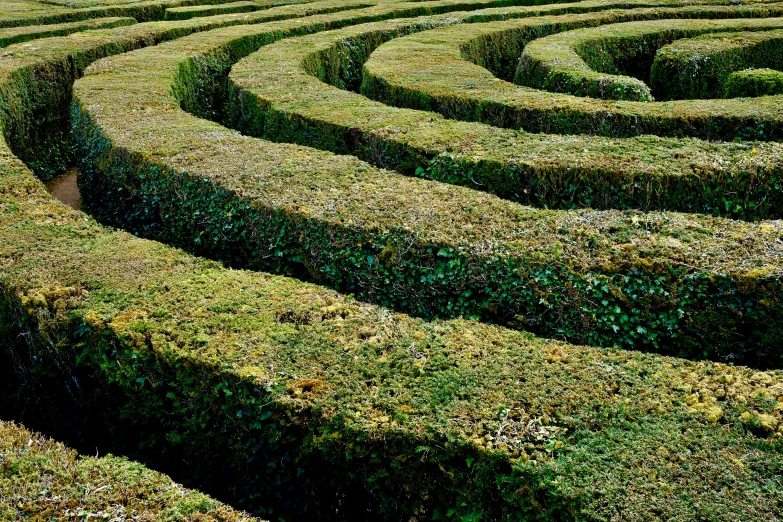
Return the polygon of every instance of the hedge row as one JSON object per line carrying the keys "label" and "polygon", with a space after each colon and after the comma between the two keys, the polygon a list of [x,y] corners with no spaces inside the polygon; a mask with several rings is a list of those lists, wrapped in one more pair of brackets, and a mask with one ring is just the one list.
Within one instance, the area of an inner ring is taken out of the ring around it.
{"label": "hedge row", "polygon": [[66,406],[109,428],[119,449],[144,448],[159,466],[244,507],[287,520],[397,520],[415,517],[438,519],[602,520],[619,514],[630,519],[661,518],[770,520],[783,506],[780,490],[768,487],[768,479],[783,472],[780,437],[783,374],[618,350],[598,350],[534,338],[528,334],[462,320],[424,322],[393,313],[290,278],[226,269],[164,246],[105,228],[50,199],[29,173],[6,160],[0,183],[0,255],[4,261],[0,287],[0,336],[8,364],[0,365],[2,385],[12,384],[13,395],[28,412],[38,400],[62,413]]}
{"label": "hedge row", "polygon": [[[0,113],[4,114],[4,124],[9,126],[10,137],[9,146],[41,179],[46,180],[63,171],[73,164],[68,136],[70,105],[70,83],[96,55],[78,53],[68,75],[60,77],[51,73],[40,73],[34,76],[29,69],[21,68],[9,72],[17,83],[26,85],[25,92],[29,92],[30,99],[25,104],[12,100],[18,95],[14,92],[0,93],[7,101],[7,107],[0,105]],[[362,0],[328,1],[271,8],[259,13],[230,14],[175,22],[154,22],[136,25],[122,30],[123,38],[117,38],[117,31],[88,31],[76,36],[56,39],[52,43],[66,49],[80,46],[83,38],[89,37],[94,42],[105,42],[100,46],[96,43],[94,48],[100,48],[100,53],[116,53],[218,27],[254,24],[272,20],[296,18],[308,14],[349,10],[362,6]],[[41,48],[41,55],[48,54],[48,48]],[[39,51],[33,50],[32,55],[36,55]],[[58,85],[55,90],[49,85]],[[410,9],[417,9],[414,4]]]}
{"label": "hedge row", "polygon": [[247,522],[255,519],[234,510],[200,493],[189,490],[175,483],[168,477],[124,458],[109,455],[101,458],[79,456],[77,452],[53,440],[11,422],[0,420],[0,520],[58,520],[69,519],[88,520],[92,518],[118,520],[159,521],[195,521]]}
{"label": "hedge row", "polygon": [[[367,0],[327,0],[327,1],[279,6],[259,12],[221,15],[174,22],[153,22],[129,31],[123,43],[128,49],[218,27],[253,24],[277,20],[283,20],[319,14],[362,9],[352,19],[363,22],[395,17],[424,15],[470,9],[480,9],[489,6],[510,3],[526,3],[530,0],[445,0],[421,2],[390,2],[367,8]],[[43,96],[33,96],[29,105],[16,105],[28,113],[24,115],[13,115],[9,124],[16,126],[11,133],[10,148],[32,168],[39,177],[46,180],[73,164],[67,134],[69,115],[70,92],[66,89],[53,90],[54,98]],[[18,81],[31,84],[40,83],[39,90],[43,93],[51,92],[45,87],[50,82],[58,83],[59,78],[47,77],[20,77]],[[79,40],[66,39],[58,41],[61,45],[69,47]],[[84,59],[80,58],[75,65],[78,73]],[[26,71],[16,71],[15,75],[26,75]],[[51,105],[57,106],[56,112],[48,110]],[[29,92],[40,92],[35,88],[31,88]],[[31,117],[36,111],[39,116]]]}
{"label": "hedge row", "polygon": [[[103,228],[82,214],[57,204],[4,145],[0,145],[0,343],[10,364],[0,364],[0,387],[8,386],[21,407],[43,406],[63,414],[63,404],[109,428],[117,446],[143,449],[159,463],[245,505],[293,520],[448,518],[545,520],[631,518],[770,520],[780,513],[783,497],[768,481],[783,471],[779,440],[783,374],[619,350],[599,350],[533,338],[528,334],[462,320],[424,322],[359,302],[322,288],[283,277],[227,269],[168,247]],[[109,35],[45,41],[35,51],[18,47],[13,57],[3,57],[0,87],[12,107],[3,117],[6,140],[16,141],[10,119],[28,117],[31,95],[70,87],[66,79],[36,92],[12,74],[16,67],[28,68],[32,77],[74,78],[70,56],[80,68],[91,58],[129,48],[127,33],[114,30],[115,47],[108,46]],[[160,38],[151,30],[145,44]]]}
{"label": "hedge row", "polygon": [[[748,90],[741,88],[735,83],[730,97],[727,92],[727,81],[733,73],[750,69],[766,68],[777,69],[783,68],[783,30],[772,31],[709,34],[694,38],[682,39],[659,49],[653,61],[650,73],[650,86],[659,98],[672,99],[695,98],[741,97],[780,94],[782,92],[753,86]],[[747,78],[755,78],[754,74]]]}
{"label": "hedge row", "polygon": [[523,52],[515,79],[515,83],[552,92],[558,92],[604,99],[639,101],[653,101],[653,95],[645,81],[653,76],[651,70],[660,48],[678,39],[689,38],[707,33],[752,30],[761,31],[783,27],[783,18],[770,19],[708,20],[667,20],[625,23],[564,32],[539,39],[528,44]]}
{"label": "hedge row", "polygon": [[166,9],[164,20],[180,20],[203,16],[211,16],[221,14],[256,11],[275,4],[272,2],[262,2],[241,1],[214,5],[204,5],[170,8]]}
{"label": "hedge row", "polygon": [[[774,143],[715,143],[698,140],[645,137],[624,139],[580,136],[528,135],[485,125],[448,120],[428,112],[392,108],[342,89],[357,89],[361,81],[361,65],[378,44],[401,35],[468,20],[482,19],[489,14],[482,12],[361,25],[342,30],[286,40],[264,47],[235,66],[230,77],[231,94],[200,93],[186,97],[185,108],[196,115],[225,123],[255,137],[310,146],[340,154],[352,154],[379,167],[487,191],[513,201],[552,208],[573,207],[659,209],[702,212],[748,219],[780,216],[783,194],[779,189],[781,173],[781,145]],[[621,17],[667,16],[667,11],[638,9],[620,13],[614,10],[601,13],[552,17],[548,24],[565,27]],[[562,9],[560,6],[508,9],[506,16],[526,16]],[[217,76],[211,54],[194,62],[193,66]],[[599,9],[613,5],[582,1],[569,9]]]}
{"label": "hedge row", "polygon": [[[215,84],[209,71],[223,71],[238,58],[270,41],[339,23],[361,11],[312,18],[311,27],[300,21],[212,31],[98,62],[74,87],[73,126],[87,208],[102,220],[228,263],[305,277],[375,302],[429,317],[473,316],[510,323],[549,335],[604,346],[631,346],[699,357],[729,356],[748,364],[779,365],[780,254],[774,242],[782,232],[779,222],[749,223],[676,214],[536,210],[464,188],[411,178],[373,167],[358,160],[288,144],[275,144],[239,135],[216,124],[187,115],[179,107],[192,105],[202,86]],[[192,58],[207,55],[211,69],[195,66]]]}
{"label": "hedge row", "polygon": [[[363,94],[395,106],[437,111],[449,117],[536,132],[574,134],[593,134],[622,137],[650,134],[662,136],[689,136],[707,139],[748,139],[783,140],[783,130],[780,99],[773,97],[762,97],[752,100],[641,102],[602,100],[528,89],[503,82],[462,58],[472,59],[483,66],[482,55],[491,56],[496,53],[501,56],[557,29],[540,24],[535,20],[519,20],[440,29],[396,39],[379,47],[364,66]],[[764,6],[720,7],[685,7],[671,13],[670,18],[758,18],[782,13],[780,5],[772,4]],[[410,59],[414,55],[428,59]]]}
{"label": "hedge row", "polygon": [[58,5],[54,3],[32,2],[5,2],[0,7],[0,27],[11,27],[66,23],[104,17],[131,17],[140,22],[162,20],[168,7],[222,3],[225,0],[146,0],[148,1],[112,4],[108,2],[93,2],[89,5]]}
{"label": "hedge row", "polygon": [[6,47],[10,45],[40,38],[60,36],[92,29],[106,29],[131,25],[136,23],[135,19],[131,18],[101,18],[99,19],[68,23],[39,26],[26,26],[15,28],[0,29],[0,47]]}
{"label": "hedge row", "polygon": [[766,69],[749,69],[735,72],[728,76],[725,86],[725,92],[727,97],[757,96],[783,94],[783,72],[778,70]]}

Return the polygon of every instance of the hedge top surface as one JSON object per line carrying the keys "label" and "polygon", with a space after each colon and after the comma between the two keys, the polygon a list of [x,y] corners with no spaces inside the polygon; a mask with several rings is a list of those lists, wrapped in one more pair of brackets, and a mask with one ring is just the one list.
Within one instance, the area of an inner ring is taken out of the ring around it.
{"label": "hedge top surface", "polygon": [[[422,446],[429,448],[425,456],[435,462],[429,471],[473,485],[473,469],[490,472],[486,497],[467,497],[488,507],[501,503],[522,516],[546,518],[547,508],[564,517],[604,519],[622,514],[628,518],[734,518],[769,520],[780,513],[781,493],[766,480],[781,473],[779,442],[783,374],[613,350],[599,350],[532,338],[526,334],[463,320],[424,322],[358,302],[314,285],[258,273],[228,270],[177,250],[100,227],[94,221],[53,201],[3,145],[0,193],[0,279],[5,298],[45,331],[90,332],[94,339],[111,339],[100,356],[150,354],[184,374],[200,364],[218,378],[228,374],[251,390],[270,389],[271,407],[311,433],[308,442],[339,462],[379,452],[382,467],[391,468],[395,462],[420,462]],[[122,111],[136,123],[144,110],[158,127],[145,130],[187,132],[194,141],[222,138],[222,152],[232,152],[238,135],[183,117],[169,95],[173,71],[156,81],[151,75],[161,70],[131,69],[154,93],[132,93]],[[8,90],[17,67],[44,70],[66,54],[90,56],[90,48],[128,41],[127,33],[106,33],[53,41],[3,57],[2,86]],[[139,392],[136,379],[153,378],[128,364],[125,371],[111,360],[106,366],[119,384]],[[138,136],[154,154],[165,155],[154,134]],[[176,161],[191,165],[199,159],[183,148],[173,148]],[[735,225],[748,232],[775,231],[775,224]],[[93,69],[109,75],[107,60]],[[410,487],[419,486],[422,477],[408,477]],[[83,345],[68,347],[85,358]],[[183,43],[202,49],[194,38]],[[165,67],[188,55],[179,54]]]}
{"label": "hedge top surface", "polygon": [[[539,27],[546,24],[534,19],[525,19],[437,29],[392,40],[379,47],[365,64],[365,77],[385,86],[385,93],[392,91],[398,94],[386,101],[395,105],[414,108],[445,107],[461,117],[473,119],[492,118],[497,112],[505,115],[505,125],[537,132],[583,133],[622,136],[649,134],[733,139],[746,132],[750,138],[776,140],[783,136],[780,115],[781,105],[776,97],[760,97],[751,103],[739,100],[673,101],[656,103],[603,100],[530,89],[502,81],[481,67],[466,61],[464,56],[483,64],[482,54],[493,41],[493,50],[507,56],[540,36]],[[710,7],[709,18],[758,17],[780,12],[780,5],[772,4],[764,6],[747,6],[735,8]],[[673,18],[688,18],[704,8],[683,6]],[[479,107],[493,107],[484,117]],[[651,24],[659,22],[630,22],[626,24]],[[504,44],[508,51],[500,51]]]}
{"label": "hedge top surface", "polygon": [[[393,440],[394,455],[381,454],[381,462],[421,458],[415,448],[428,446],[429,457],[470,483],[468,458],[479,468],[507,462],[513,469],[493,474],[509,485],[504,502],[521,510],[525,501],[510,494],[524,486],[587,519],[602,519],[619,510],[630,518],[656,516],[689,518],[701,513],[761,520],[776,516],[782,501],[778,490],[765,489],[766,479],[783,465],[773,432],[780,429],[781,411],[774,397],[783,396],[783,374],[712,363],[697,363],[635,352],[591,349],[533,338],[527,334],[461,320],[424,322],[353,301],[328,290],[282,277],[225,269],[164,246],[101,228],[82,214],[51,200],[24,169],[3,176],[0,224],[3,288],[20,296],[22,307],[55,329],[89,327],[97,339],[109,333],[117,340],[112,352],[148,350],[179,371],[203,366],[216,375],[227,375],[271,391],[269,408],[319,432],[350,438],[347,456],[379,451]],[[109,367],[131,372],[125,379],[162,378],[148,373],[132,373],[130,356]],[[310,441],[329,448],[329,437]],[[640,487],[628,490],[627,480],[639,481]],[[698,508],[681,494],[698,499]]]}
{"label": "hedge top surface", "polygon": [[[661,180],[662,185],[671,187],[687,179],[696,179],[713,189],[724,181],[749,171],[757,172],[756,181],[780,168],[782,148],[779,143],[717,143],[691,139],[676,139],[647,136],[624,139],[584,136],[521,133],[492,126],[447,119],[433,113],[391,107],[344,89],[348,83],[357,88],[361,63],[375,47],[392,38],[441,26],[477,20],[497,15],[497,10],[485,10],[464,15],[366,24],[281,41],[262,48],[234,66],[229,79],[236,90],[253,95],[269,114],[252,134],[277,141],[288,140],[340,153],[362,154],[368,161],[409,174],[430,168],[438,175],[448,167],[441,167],[441,162],[453,162],[474,175],[463,183],[473,188],[481,188],[512,200],[557,206],[573,204],[577,198],[567,191],[560,203],[552,195],[538,200],[535,186],[515,178],[518,172],[533,172],[542,187],[547,177],[553,178],[552,184],[583,183],[590,189],[590,174],[611,171],[614,180],[626,189],[634,185],[645,210],[679,204],[683,210],[707,192],[695,190],[667,200],[656,183],[639,180]],[[615,4],[603,2],[581,2],[568,4],[503,9],[505,18],[539,15],[551,12],[609,9],[605,12],[549,17],[541,16],[549,26],[565,27],[646,16],[665,16],[673,10],[662,8],[614,10]],[[350,143],[347,137],[361,130],[361,139],[378,144],[365,150]],[[401,158],[383,148],[391,143],[411,151]],[[716,193],[712,208],[719,213],[727,211]],[[434,67],[431,53],[420,56],[421,62]],[[613,206],[596,197],[591,206]],[[772,204],[767,215],[777,217],[778,207]],[[470,32],[471,25],[448,33]],[[737,181],[726,190],[739,191]],[[651,194],[644,198],[644,187],[650,187]],[[761,210],[762,198],[755,199]]]}
{"label": "hedge top surface", "polygon": [[685,54],[692,55],[696,53],[703,55],[708,59],[711,55],[723,52],[728,49],[744,48],[757,45],[768,40],[780,38],[781,30],[760,30],[758,31],[724,32],[709,33],[689,38],[681,38],[659,49],[656,55],[660,56],[669,54],[674,55]]}
{"label": "hedge top surface", "polygon": [[[288,144],[275,144],[244,137],[215,124],[185,114],[170,93],[179,65],[190,58],[252,34],[263,36],[301,27],[299,22],[274,22],[262,27],[220,29],[103,60],[94,65],[74,87],[75,96],[118,148],[138,152],[177,171],[200,175],[234,192],[282,209],[329,222],[389,230],[399,226],[433,242],[479,251],[483,250],[552,252],[559,249],[570,265],[599,266],[610,271],[634,264],[639,258],[666,259],[694,267],[707,266],[719,273],[737,274],[763,271],[768,278],[780,273],[781,252],[775,241],[783,232],[780,222],[746,223],[681,214],[639,216],[632,213],[587,210],[570,212],[533,209],[459,187],[413,179],[372,167],[352,157],[339,156]],[[346,15],[336,14],[314,19],[315,24]],[[572,230],[584,230],[584,236],[575,237]]]}
{"label": "hedge top surface", "polygon": [[[652,101],[653,97],[648,86],[641,80],[619,74],[617,62],[635,59],[629,56],[612,56],[635,52],[643,55],[648,47],[658,48],[660,43],[693,36],[703,33],[745,30],[760,30],[780,28],[783,23],[781,17],[745,20],[661,20],[612,24],[594,28],[578,29],[544,37],[529,43],[525,48],[515,80],[519,83],[532,87],[538,87],[538,81],[545,81],[543,88],[556,92],[571,92],[587,96],[593,94],[605,99],[621,99],[641,101]],[[538,80],[541,76],[550,78]]]}
{"label": "hedge top surface", "polygon": [[31,518],[38,520],[78,517],[147,521],[192,521],[249,522],[257,519],[235,510],[203,494],[189,490],[174,482],[168,477],[127,459],[109,455],[101,458],[80,456],[62,444],[11,422],[0,421],[0,499],[0,520],[23,520]]}

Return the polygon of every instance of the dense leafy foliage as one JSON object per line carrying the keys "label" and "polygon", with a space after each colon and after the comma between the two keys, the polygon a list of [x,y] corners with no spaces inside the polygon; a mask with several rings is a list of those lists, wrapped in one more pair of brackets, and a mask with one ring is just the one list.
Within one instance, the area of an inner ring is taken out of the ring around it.
{"label": "dense leafy foliage", "polygon": [[[779,98],[765,95],[750,100],[647,102],[610,101],[530,89],[511,83],[524,48],[591,31],[707,26],[727,31],[776,27],[780,5],[642,0],[543,5],[503,0],[362,1],[340,0],[285,5],[257,2],[189,6],[183,2],[81,2],[76,7],[49,7],[4,18],[18,25],[137,11],[137,24],[91,30],[77,24],[60,28],[65,35],[12,45],[0,57],[0,373],[0,411],[77,442],[99,438],[110,447],[260,515],[282,520],[701,520],[773,520],[783,511],[783,490],[774,478],[783,474],[783,375],[781,367],[781,251]],[[88,216],[52,200],[41,182],[76,160]],[[195,497],[206,520],[224,507],[172,485],[183,503],[170,506],[164,489],[149,497],[152,511],[192,509]],[[67,470],[116,465],[118,484],[137,472],[157,484],[169,481],[126,461],[78,461],[69,453]],[[621,74],[631,47],[600,47],[600,38],[585,64],[611,58]],[[637,37],[652,68],[654,48],[670,41]],[[9,494],[25,497],[39,475],[8,486]]]}

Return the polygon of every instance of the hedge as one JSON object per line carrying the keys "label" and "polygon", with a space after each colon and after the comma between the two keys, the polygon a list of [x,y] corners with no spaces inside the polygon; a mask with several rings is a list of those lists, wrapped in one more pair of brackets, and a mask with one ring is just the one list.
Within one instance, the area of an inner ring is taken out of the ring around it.
{"label": "hedge", "polygon": [[538,39],[525,47],[515,79],[518,84],[546,90],[596,98],[637,101],[653,101],[652,92],[645,82],[651,74],[651,68],[660,48],[678,39],[693,37],[704,33],[772,29],[781,27],[783,20],[774,19],[734,20],[667,20],[626,23],[564,32]]}
{"label": "hedge", "polygon": [[729,75],[725,84],[725,92],[727,97],[750,97],[779,94],[783,94],[783,72],[777,70],[767,69],[746,69],[748,70],[738,71]]}
{"label": "hedge", "polygon": [[[395,17],[424,15],[457,11],[461,9],[479,9],[509,3],[528,3],[529,0],[449,0],[429,1],[420,3],[408,2],[392,3],[371,7],[366,0],[330,0],[321,2],[287,5],[270,8],[260,12],[221,15],[180,21],[143,24],[136,30],[129,32],[127,40],[132,47],[141,45],[147,34],[153,39],[152,43],[218,27],[253,24],[351,10],[361,10],[351,19],[363,22]],[[68,91],[58,90],[62,95],[55,99],[33,97],[29,112],[41,111],[40,117],[45,119],[36,126],[25,123],[35,120],[30,117],[14,117],[12,124],[25,124],[27,128],[15,129],[12,133],[12,142],[8,144],[42,179],[47,180],[57,173],[62,172],[72,163],[67,137],[64,133],[68,126],[69,111],[68,102],[70,95]],[[45,83],[59,80],[55,78],[27,78],[19,81],[42,82],[41,89],[46,92]],[[59,109],[53,113],[43,110],[54,103]],[[72,46],[73,39],[61,41],[63,45]],[[25,74],[21,71],[14,74]]]}
{"label": "hedge", "polygon": [[[668,99],[736,97],[759,96],[781,94],[779,90],[762,87],[766,82],[757,87],[752,87],[748,90],[740,88],[729,95],[727,88],[728,79],[733,73],[749,69],[766,68],[779,69],[783,68],[783,31],[769,31],[709,34],[699,37],[680,40],[661,48],[657,53],[653,62],[650,74],[650,85],[657,96]],[[734,88],[740,87],[735,83]]]}
{"label": "hedge", "polygon": [[0,47],[6,47],[10,45],[40,38],[60,36],[92,29],[106,29],[131,25],[137,22],[132,18],[101,18],[99,19],[68,23],[39,26],[26,26],[15,28],[0,29]]}
{"label": "hedge", "polygon": [[[224,70],[237,58],[270,41],[309,30],[303,23],[278,22],[263,26],[216,30],[99,62],[74,86],[73,133],[88,210],[101,220],[230,264],[305,277],[377,303],[428,317],[469,316],[511,324],[547,335],[602,346],[624,346],[699,357],[732,357],[747,364],[778,365],[777,316],[780,312],[780,254],[768,244],[781,233],[779,222],[747,223],[692,215],[599,211],[558,211],[533,209],[460,187],[405,177],[346,157],[287,144],[275,144],[241,136],[210,122],[196,119],[178,108],[202,86],[214,84],[203,68],[191,66],[191,58],[209,52],[213,57],[211,72]],[[348,14],[336,14],[317,19],[317,29]]]}
{"label": "hedge", "polygon": [[[779,189],[781,150],[778,143],[719,143],[645,136],[626,139],[579,136],[531,135],[489,126],[445,119],[433,113],[391,108],[343,89],[355,90],[361,82],[361,64],[378,45],[392,38],[437,26],[484,18],[490,13],[483,12],[362,25],[283,41],[264,47],[232,68],[229,96],[219,81],[218,93],[200,93],[183,97],[184,107],[194,114],[228,124],[246,134],[265,139],[307,145],[340,154],[352,154],[379,167],[487,191],[513,201],[551,208],[589,207],[651,210],[658,209],[712,213],[746,220],[780,216],[783,194]],[[553,17],[559,27],[627,17],[666,15],[666,11],[638,9],[622,14],[614,12]],[[193,66],[218,77],[224,73],[211,71],[217,61],[209,54],[194,60]],[[561,9],[557,7],[507,9],[506,16],[523,16]],[[581,3],[574,8],[593,9],[612,4]]]}
{"label": "hedge", "polygon": [[[183,7],[194,7],[203,6],[207,8],[216,4],[225,4],[225,0],[148,0],[140,2],[116,3],[101,1],[90,7],[67,8],[56,5],[18,2],[0,5],[0,27],[14,27],[72,22],[104,17],[133,17],[139,22],[151,22],[164,20],[167,10]],[[373,0],[358,1],[348,0],[337,2],[326,0],[309,2],[298,0],[261,0],[256,4],[269,7],[270,13],[277,16],[267,16],[267,19],[281,19],[287,17],[304,16],[325,11],[350,9],[356,5],[365,6],[376,5]],[[478,4],[509,3],[513,4],[520,0],[484,0]],[[419,7],[426,11],[427,5],[411,4],[410,8]],[[255,17],[235,19],[253,23]],[[472,2],[463,0],[467,6]],[[388,1],[392,6],[395,1]],[[441,0],[435,4],[443,4]],[[330,5],[329,9],[323,8]]]}
{"label": "hedge", "polygon": [[[355,9],[363,4],[350,1],[328,1],[301,5],[282,6],[257,13],[230,14],[173,22],[154,22],[147,24],[138,24],[122,31],[122,37],[118,39],[116,31],[85,31],[76,36],[53,40],[52,44],[66,49],[80,46],[83,38],[90,38],[98,54],[77,54],[73,65],[67,65],[67,73],[63,75],[45,71],[36,75],[31,74],[30,68],[18,68],[10,73],[18,83],[26,85],[25,90],[31,98],[25,103],[13,99],[18,95],[14,92],[0,93],[6,100],[7,107],[0,105],[0,113],[4,114],[5,124],[10,126],[9,146],[42,180],[48,180],[73,164],[68,136],[70,104],[70,85],[75,75],[80,75],[86,65],[98,56],[126,51],[145,45],[152,45],[164,40],[178,38],[185,35],[218,27],[263,23],[271,20],[288,19],[310,14]],[[33,56],[43,56],[49,52],[47,48],[31,50]]]}
{"label": "hedge", "polygon": [[8,421],[0,421],[0,497],[4,500],[0,504],[0,518],[4,520],[49,519],[77,518],[81,520],[93,518],[105,519],[173,521],[193,520],[231,522],[248,522],[256,519],[228,507],[200,493],[189,490],[174,482],[168,477],[124,458],[110,455],[101,458],[81,456],[63,444]]}
{"label": "hedge", "polygon": [[225,0],[149,0],[140,2],[120,2],[116,3],[104,2],[85,2],[80,5],[51,3],[25,2],[7,2],[0,6],[0,27],[12,27],[63,23],[80,21],[104,17],[131,17],[140,22],[162,20],[167,7],[220,3]]}
{"label": "hedge", "polygon": [[242,507],[289,520],[345,520],[431,518],[554,520],[559,519],[602,520],[618,513],[631,519],[658,518],[767,520],[777,515],[783,502],[779,489],[768,487],[768,479],[781,473],[779,396],[783,395],[783,374],[620,350],[600,350],[539,339],[523,333],[464,320],[430,322],[412,319],[291,278],[228,269],[165,246],[108,229],[50,199],[28,171],[5,160],[1,186],[0,255],[3,259],[0,334],[9,364],[0,365],[2,386],[10,383],[19,408],[29,413],[39,401],[58,412],[75,411],[104,427],[126,453],[139,448],[160,467]]}
{"label": "hedge", "polygon": [[[514,21],[471,24],[465,27],[437,29],[396,39],[381,45],[364,65],[363,94],[391,105],[440,112],[448,117],[534,132],[570,134],[592,134],[620,137],[654,134],[660,136],[689,136],[712,140],[719,139],[730,141],[736,139],[781,140],[783,136],[780,99],[773,97],[762,97],[752,100],[725,100],[673,101],[656,103],[603,100],[529,89],[504,82],[464,59],[474,60],[482,66],[482,55],[491,56],[497,53],[502,56],[541,36],[541,24],[534,19]],[[671,18],[755,18],[779,14],[779,6],[773,4],[764,6],[722,7],[684,7],[671,13]],[[428,60],[410,60],[411,56],[427,56]]]}
{"label": "hedge", "polygon": [[[510,520],[705,519],[770,520],[781,511],[783,496],[768,480],[781,474],[783,373],[708,362],[696,362],[633,351],[582,347],[463,319],[426,321],[405,316],[296,279],[233,269],[104,226],[56,202],[4,144],[0,143],[0,347],[8,364],[0,364],[1,407],[8,411],[49,413],[39,418],[62,429],[66,421],[102,426],[112,444],[239,505],[285,520],[506,519]],[[34,118],[56,121],[59,106],[44,100],[65,99],[73,80],[91,60],[203,29],[205,25],[163,25],[118,29],[42,41],[32,48],[17,46],[0,58],[0,91],[7,106],[1,114],[5,138],[18,151],[35,142],[21,140],[17,130],[35,128]],[[199,150],[200,141],[224,136],[224,153],[241,137],[217,126],[184,117],[177,107],[168,97],[162,106],[135,106],[132,91],[122,113],[130,121],[146,112],[152,140],[172,122],[196,123],[187,129],[199,147],[180,149],[183,158]],[[317,18],[310,22],[338,25],[423,8],[391,6]],[[206,33],[182,43],[220,45],[220,34],[242,39],[232,50],[247,52],[260,42],[249,37],[261,27]],[[778,234],[774,225],[712,220],[732,226],[731,234]],[[162,98],[177,81],[177,68],[160,81]],[[184,70],[176,87],[180,93],[197,93]],[[347,159],[298,148],[319,161],[341,162]],[[288,22],[276,22],[264,28],[277,31]],[[588,220],[601,213],[574,213]],[[454,4],[435,4],[433,9],[451,9]]]}
{"label": "hedge", "polygon": [[[222,14],[241,12],[250,12],[259,10],[265,7],[264,2],[241,1],[228,3],[212,5],[204,5],[170,8],[167,9],[164,17],[165,20],[178,20],[187,19],[200,16],[210,16]],[[270,2],[266,3],[274,5]]]}

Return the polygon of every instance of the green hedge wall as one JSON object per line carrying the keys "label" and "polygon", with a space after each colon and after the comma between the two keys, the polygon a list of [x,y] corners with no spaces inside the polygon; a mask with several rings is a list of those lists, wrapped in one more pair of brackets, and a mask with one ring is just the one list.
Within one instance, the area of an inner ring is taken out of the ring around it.
{"label": "green hedge wall", "polygon": [[[783,202],[779,186],[781,151],[779,144],[753,143],[722,143],[645,136],[626,139],[579,136],[534,135],[442,118],[432,113],[393,108],[341,89],[358,88],[363,60],[382,42],[404,34],[459,21],[453,14],[443,17],[359,25],[343,30],[286,40],[264,47],[232,68],[228,95],[222,81],[188,84],[195,90],[179,97],[185,109],[198,116],[226,123],[246,134],[274,141],[297,143],[341,154],[352,154],[379,167],[490,192],[512,201],[550,208],[590,207],[651,210],[659,209],[709,213],[747,219],[777,217]],[[228,67],[209,53],[192,61],[185,70],[203,68],[204,72],[188,72],[222,78]],[[612,21],[616,14],[597,14],[558,17],[560,26],[608,17]],[[545,8],[509,10],[507,16],[527,16]],[[467,19],[483,19],[485,12],[467,13]],[[455,33],[470,31],[469,27],[449,29]],[[202,85],[218,86],[208,94]]]}
{"label": "green hedge wall", "polygon": [[761,89],[739,90],[739,96],[730,95],[727,91],[727,79],[734,73],[748,69],[761,68],[783,69],[783,31],[760,31],[736,33],[711,34],[696,38],[680,40],[660,49],[655,57],[650,74],[650,86],[665,99],[737,97],[757,96],[781,94],[773,89],[764,89],[760,84]]}
{"label": "green hedge wall", "polygon": [[783,72],[778,70],[766,69],[749,69],[741,71],[737,71],[729,75],[725,84],[726,97],[754,97],[759,96],[783,94]]}
{"label": "green hedge wall", "polygon": [[[511,520],[700,519],[770,520],[780,512],[783,498],[768,480],[783,471],[780,446],[783,374],[631,351],[578,346],[464,319],[424,321],[290,278],[228,268],[106,227],[54,201],[4,143],[0,147],[0,407],[18,414],[44,410],[41,420],[62,427],[69,415],[103,426],[112,445],[241,506],[285,520],[507,519]],[[237,151],[272,172],[280,166],[317,174],[302,193],[332,186],[338,174],[375,176],[366,187],[372,197],[388,178],[404,196],[416,196],[401,179],[352,159],[301,148],[264,143],[187,116],[177,106],[187,96],[221,91],[194,80],[223,80],[228,64],[262,44],[282,37],[362,21],[465,7],[469,3],[429,2],[427,6],[382,5],[362,11],[204,33],[160,49],[101,61],[75,89],[83,97],[86,85],[135,72],[122,103],[74,108],[78,152],[89,148],[88,161],[105,154],[89,174],[98,187],[131,192],[131,198],[108,194],[107,201],[148,213],[142,220],[129,214],[128,224],[156,225],[160,201],[171,205],[171,224],[177,225],[176,198],[193,194],[199,221],[213,228],[199,242],[220,241],[219,229],[244,241],[233,229],[243,217],[263,214],[208,179],[184,175],[179,168],[225,171]],[[195,23],[139,26],[44,40],[31,47],[15,46],[0,58],[3,133],[15,152],[28,153],[42,122],[68,122],[61,112],[73,82],[92,60],[245,18],[233,16]],[[688,241],[711,237],[710,245],[731,246],[726,265],[747,258],[763,266],[738,266],[737,291],[758,295],[761,282],[777,283],[774,249],[760,255],[758,245],[776,245],[781,232],[775,222],[753,224],[698,217],[580,211],[563,223],[583,251],[600,252],[603,233],[641,240],[636,251],[645,255],[665,250],[688,256]],[[481,211],[476,202],[502,210],[517,207],[486,196],[432,183],[426,200],[408,202],[411,207],[442,199],[444,215],[456,215],[448,205],[470,203],[459,212]],[[146,135],[140,151],[117,139],[125,124]],[[536,220],[564,214],[530,209],[514,214]],[[301,199],[286,220],[302,223],[308,200]],[[216,67],[211,77],[191,60],[194,51]],[[325,221],[313,212],[307,234],[325,230]],[[342,220],[334,228],[378,234],[365,224],[351,228]],[[664,274],[662,266],[640,263],[642,274]],[[431,256],[448,270],[451,251]],[[152,195],[154,185],[184,190]],[[98,168],[114,171],[119,177],[100,179]],[[436,233],[452,223],[433,220]],[[584,225],[592,220],[607,224],[605,229]],[[477,213],[483,227],[491,213]],[[171,235],[189,233],[188,224]],[[230,187],[231,175],[219,180]]]}
{"label": "green hedge wall", "polygon": [[59,519],[63,517],[122,518],[165,521],[208,520],[231,522],[249,522],[257,519],[232,509],[200,493],[188,490],[165,476],[127,459],[110,455],[101,458],[80,456],[73,450],[51,439],[10,422],[0,420],[0,493],[4,501],[0,504],[0,518],[7,520],[44,519]]}
{"label": "green hedge wall", "polygon": [[[520,38],[538,38],[537,30],[546,25],[544,20],[477,23],[462,27],[444,28],[399,38],[381,45],[364,65],[364,94],[391,105],[439,112],[447,117],[475,121],[533,132],[569,134],[592,134],[620,137],[654,134],[660,136],[688,136],[717,140],[780,140],[780,102],[772,97],[749,101],[741,99],[657,102],[639,102],[600,100],[524,88],[506,83],[464,59],[462,55],[472,58],[473,41],[495,34],[494,43],[501,44]],[[774,15],[776,6],[730,8],[716,7],[672,9],[669,18],[750,18]],[[410,60],[411,56],[428,56],[430,59]],[[490,48],[478,43],[475,50]],[[649,21],[636,24],[655,24]]]}
{"label": "green hedge wall", "polygon": [[[180,103],[169,94],[176,80],[194,85],[212,84],[188,64],[197,41],[226,64],[263,43],[287,35],[278,24],[272,34],[261,28],[220,30],[107,61],[75,84],[74,133],[89,209],[102,220],[231,264],[305,277],[378,303],[429,317],[474,316],[512,324],[549,335],[602,346],[626,346],[701,357],[731,356],[741,361],[776,365],[779,278],[776,254],[766,252],[763,230],[777,238],[776,223],[753,224],[673,214],[642,217],[633,213],[547,211],[531,209],[457,187],[424,182],[375,169],[356,160],[289,145],[266,143],[237,135],[177,110]],[[155,112],[126,109],[130,107],[159,107]],[[179,86],[173,92],[188,93],[197,90]],[[149,141],[151,128],[158,129],[156,141]],[[294,32],[306,30],[297,22]]]}

